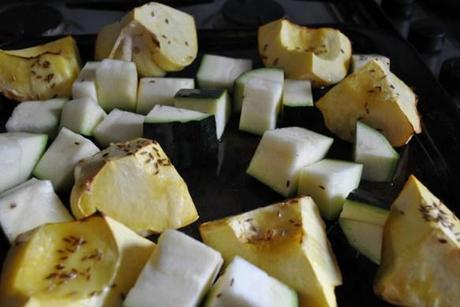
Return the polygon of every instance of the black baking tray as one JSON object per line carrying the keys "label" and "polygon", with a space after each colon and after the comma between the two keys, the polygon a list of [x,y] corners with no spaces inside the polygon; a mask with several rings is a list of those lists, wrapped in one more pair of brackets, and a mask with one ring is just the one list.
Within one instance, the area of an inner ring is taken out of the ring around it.
{"label": "black baking tray", "polygon": [[[399,37],[390,32],[377,29],[338,25],[326,25],[339,28],[351,39],[354,53],[376,53],[385,55],[391,59],[391,70],[399,77],[414,89],[419,99],[418,107],[422,117],[423,132],[413,137],[409,144],[399,149],[402,158],[395,178],[392,183],[380,184],[362,181],[359,190],[370,192],[382,204],[388,207],[397,195],[409,174],[414,174],[434,193],[439,197],[458,215],[460,211],[458,190],[460,192],[460,119],[458,110],[413,48]],[[258,144],[259,137],[238,131],[238,116],[233,116],[227,127],[219,149],[219,154],[215,162],[179,170],[187,183],[200,215],[200,220],[182,230],[199,239],[198,225],[203,222],[239,213],[282,200],[283,197],[247,175],[245,171]],[[343,275],[343,285],[336,289],[338,306],[383,306],[387,304],[375,296],[372,290],[372,284],[377,267],[363,256],[359,255],[347,242],[337,223],[327,223],[327,231]],[[232,30],[204,30],[199,32],[200,53],[209,53],[253,59],[255,68],[262,66],[257,50],[257,35],[256,31]],[[351,160],[352,145],[336,138],[327,157]],[[83,61],[92,59],[95,39],[94,35],[74,36],[78,44]],[[4,124],[16,104],[0,96],[0,131],[4,131]],[[296,122],[295,124],[332,136],[327,130],[319,116],[315,121]],[[193,64],[181,72],[170,74],[170,76],[195,77],[201,56]],[[18,48],[32,45],[57,38],[51,37],[23,42],[16,42],[2,48]],[[7,239],[0,237],[0,262],[4,260],[8,247]],[[318,89],[313,91],[316,98],[322,95],[328,89]],[[60,194],[63,203],[68,203],[68,194]]]}

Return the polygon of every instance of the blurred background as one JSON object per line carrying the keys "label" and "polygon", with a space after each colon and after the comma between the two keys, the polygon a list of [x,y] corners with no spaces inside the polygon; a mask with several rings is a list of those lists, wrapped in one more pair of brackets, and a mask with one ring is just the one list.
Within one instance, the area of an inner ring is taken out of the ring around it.
{"label": "blurred background", "polygon": [[[243,28],[255,30],[259,25],[284,16],[297,23],[314,26],[341,24],[380,29],[393,32],[406,40],[415,48],[426,64],[453,98],[459,97],[460,67],[460,0],[333,0],[329,1],[273,0],[175,0],[173,1],[158,1],[180,9],[194,15],[198,29],[239,29]],[[18,40],[41,36],[67,34],[95,34],[105,25],[118,19],[127,11],[148,1],[126,0],[115,1],[93,0],[45,1],[4,1],[0,5],[0,44]]]}

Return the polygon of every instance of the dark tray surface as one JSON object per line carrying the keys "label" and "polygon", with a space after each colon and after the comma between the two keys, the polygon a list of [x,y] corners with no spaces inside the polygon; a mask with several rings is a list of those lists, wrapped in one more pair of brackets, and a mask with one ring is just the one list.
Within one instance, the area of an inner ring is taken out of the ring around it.
{"label": "dark tray surface", "polygon": [[[414,136],[409,145],[399,149],[403,156],[394,183],[378,184],[363,181],[359,188],[370,192],[388,207],[399,191],[410,173],[414,174],[451,208],[458,214],[460,213],[457,191],[460,186],[460,134],[459,114],[447,95],[412,47],[395,35],[376,29],[338,26],[352,41],[354,53],[378,53],[388,56],[391,60],[392,71],[415,90],[419,98],[419,110],[422,116],[424,130],[422,134]],[[258,144],[259,137],[238,131],[238,116],[233,116],[227,128],[220,146],[218,162],[203,166],[179,170],[187,183],[200,215],[199,221],[183,229],[187,233],[199,239],[198,225],[203,222],[243,212],[278,201],[284,200],[281,196],[244,173]],[[372,283],[377,267],[364,257],[359,255],[348,243],[337,223],[328,223],[328,235],[339,262],[344,278],[343,285],[337,288],[336,293],[339,306],[372,306],[387,305],[373,294]],[[200,51],[236,57],[253,58],[255,67],[262,67],[257,51],[256,32],[246,31],[211,31],[199,31]],[[78,43],[83,61],[92,59],[95,36],[91,35],[75,36]],[[351,159],[352,145],[336,139],[327,157],[346,159]],[[4,132],[4,124],[15,104],[0,97],[0,129]],[[195,77],[200,60],[200,56],[194,63],[183,71],[168,76]],[[318,116],[318,121],[302,123],[302,126],[331,136]],[[3,236],[0,240],[0,261],[4,259],[8,246],[7,240]],[[45,39],[17,43],[7,46],[13,48],[40,43]],[[321,96],[326,90],[314,90],[314,97]],[[68,195],[60,195],[65,204],[69,199]]]}

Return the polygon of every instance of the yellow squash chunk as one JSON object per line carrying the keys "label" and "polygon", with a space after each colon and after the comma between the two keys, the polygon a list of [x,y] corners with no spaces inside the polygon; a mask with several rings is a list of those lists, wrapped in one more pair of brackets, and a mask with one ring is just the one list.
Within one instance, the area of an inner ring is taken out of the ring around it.
{"label": "yellow squash chunk", "polygon": [[413,176],[411,176],[400,194],[392,205],[390,214],[384,227],[381,265],[378,272],[374,287],[376,294],[393,304],[407,306],[458,306],[460,299],[460,221],[447,207]]}
{"label": "yellow squash chunk", "polygon": [[340,81],[346,76],[350,62],[351,56],[351,44],[348,38],[338,30],[330,28],[322,28],[316,29],[299,26],[285,19],[280,19],[259,27],[258,33],[258,46],[261,57],[265,66],[272,67],[279,67],[284,69],[287,78],[294,79],[306,79],[311,80],[314,86],[334,84]]}
{"label": "yellow squash chunk", "polygon": [[300,306],[337,306],[334,288],[342,283],[342,277],[325,232],[325,226],[320,216],[318,208],[309,196],[275,204],[238,215],[200,225],[200,232],[204,242],[221,253],[227,266],[235,256],[240,256],[260,268],[298,292]]}
{"label": "yellow squash chunk", "polygon": [[360,121],[380,131],[389,141],[395,147],[401,146],[407,143],[414,133],[421,133],[420,118],[417,111],[417,99],[412,90],[385,67],[381,62],[373,60],[335,86],[318,101],[316,105],[321,111],[327,127],[340,138],[349,141],[353,141],[357,121]]}
{"label": "yellow squash chunk", "polygon": [[179,228],[194,222],[198,217],[197,212],[185,182],[178,173],[158,143],[147,139],[140,138],[129,142],[114,144],[95,155],[79,163],[75,170],[75,176],[76,182],[72,190],[71,199],[71,208],[74,215],[78,218],[82,218],[92,214],[98,210],[124,224],[136,232],[145,235],[152,233],[159,233],[169,228]]}
{"label": "yellow squash chunk", "polygon": [[84,220],[64,223],[47,224],[29,232],[19,236],[15,243],[11,248],[3,267],[0,288],[0,306],[13,306],[121,306],[121,293],[125,294],[133,286],[138,275],[153,251],[154,244],[107,217],[96,215]]}
{"label": "yellow squash chunk", "polygon": [[75,41],[71,36],[37,46],[19,50],[0,50],[0,91],[8,98],[19,101],[30,100],[45,100],[57,97],[70,97],[73,82],[78,76],[80,69],[80,61],[78,49]]}
{"label": "yellow squash chunk", "polygon": [[111,58],[135,62],[141,76],[162,76],[168,71],[178,71],[191,64],[196,57],[198,49],[197,36],[194,18],[190,15],[162,4],[152,2],[136,8],[126,15],[121,21],[105,26],[99,33],[97,38],[95,55],[96,59]]}

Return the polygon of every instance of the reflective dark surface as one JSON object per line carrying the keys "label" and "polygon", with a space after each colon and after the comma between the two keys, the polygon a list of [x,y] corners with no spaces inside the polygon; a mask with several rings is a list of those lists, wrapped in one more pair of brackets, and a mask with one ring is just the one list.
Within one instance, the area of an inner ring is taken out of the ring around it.
{"label": "reflective dark surface", "polygon": [[[460,191],[460,125],[457,111],[443,90],[412,47],[403,40],[384,31],[355,27],[339,27],[346,33],[352,42],[355,53],[378,53],[388,56],[391,60],[392,71],[415,90],[419,98],[419,110],[422,116],[424,132],[412,139],[409,145],[399,149],[402,157],[394,183],[378,184],[362,181],[360,188],[378,199],[381,206],[389,206],[400,190],[408,175],[413,173],[459,215],[460,211],[457,191]],[[259,141],[259,137],[238,131],[238,116],[233,116],[227,127],[221,144],[217,161],[208,164],[180,170],[187,183],[200,215],[199,221],[183,230],[198,238],[198,225],[203,222],[239,213],[282,200],[281,196],[244,173]],[[328,223],[328,233],[344,277],[343,285],[336,290],[339,306],[377,306],[386,304],[374,295],[372,289],[372,282],[377,267],[365,258],[361,256],[348,244],[337,223]],[[254,67],[262,66],[256,50],[256,33],[251,31],[211,30],[199,32],[200,52],[221,54],[236,57],[245,57],[254,59]],[[353,145],[336,139],[328,155],[330,158],[351,159]],[[323,125],[320,113],[307,120],[292,119],[295,123],[321,133],[330,134]],[[94,36],[76,36],[83,59],[92,59]],[[15,103],[3,99],[0,103],[0,128],[4,129],[4,122],[8,117]],[[180,76],[195,77],[201,56],[192,65],[183,71],[169,76]],[[0,252],[2,261],[8,247],[6,239],[2,237]],[[314,91],[315,101],[328,89]],[[61,195],[63,201],[68,203],[68,195]],[[283,126],[290,125],[289,119],[284,119]]]}

